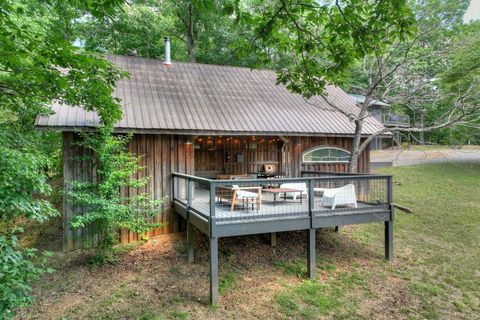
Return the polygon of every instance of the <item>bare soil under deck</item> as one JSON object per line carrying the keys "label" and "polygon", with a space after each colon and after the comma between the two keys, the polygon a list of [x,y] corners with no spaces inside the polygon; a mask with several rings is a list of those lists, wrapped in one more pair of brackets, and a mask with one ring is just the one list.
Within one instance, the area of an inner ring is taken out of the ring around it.
{"label": "bare soil under deck", "polygon": [[[194,264],[185,264],[185,233],[158,236],[121,256],[118,264],[93,268],[87,264],[92,252],[57,253],[51,262],[57,272],[44,276],[34,288],[35,305],[20,312],[19,319],[91,319],[95,318],[132,319],[179,319],[185,313],[190,319],[282,319],[286,316],[276,307],[275,297],[292,285],[298,285],[304,281],[304,277],[286,272],[282,264],[295,264],[305,253],[305,232],[288,232],[277,234],[277,247],[271,247],[267,237],[261,235],[241,237],[222,238],[219,242],[221,279],[229,275],[234,275],[234,285],[226,288],[217,307],[211,308],[208,301],[208,240],[202,233],[195,233],[196,255]],[[349,234],[353,230],[349,227],[338,234],[329,229],[317,232],[317,248],[325,261],[335,261],[336,273],[349,271],[354,263],[357,268],[368,269],[383,259],[381,247],[377,250],[359,245]],[[375,314],[376,319],[388,319],[403,318],[395,311],[400,303],[412,303],[402,283],[398,282],[387,286],[382,279],[371,285],[377,296],[364,311],[365,316]],[[328,270],[319,270],[318,281],[325,281],[331,276]]]}

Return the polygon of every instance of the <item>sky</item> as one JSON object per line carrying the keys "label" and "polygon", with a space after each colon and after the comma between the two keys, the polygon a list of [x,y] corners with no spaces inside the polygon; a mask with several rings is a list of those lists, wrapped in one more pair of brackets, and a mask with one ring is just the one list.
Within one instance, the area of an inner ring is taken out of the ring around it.
{"label": "sky", "polygon": [[468,22],[471,20],[476,20],[480,19],[480,0],[471,0],[470,6],[468,8],[464,16],[464,22]]}

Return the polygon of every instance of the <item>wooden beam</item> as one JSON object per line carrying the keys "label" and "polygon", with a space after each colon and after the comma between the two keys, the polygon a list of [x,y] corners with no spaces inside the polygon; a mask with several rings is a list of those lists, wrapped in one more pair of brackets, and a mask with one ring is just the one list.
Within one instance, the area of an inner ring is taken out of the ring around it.
{"label": "wooden beam", "polygon": [[399,209],[407,213],[412,214],[413,212],[414,211],[410,208],[396,203],[392,203],[392,204],[394,207]]}

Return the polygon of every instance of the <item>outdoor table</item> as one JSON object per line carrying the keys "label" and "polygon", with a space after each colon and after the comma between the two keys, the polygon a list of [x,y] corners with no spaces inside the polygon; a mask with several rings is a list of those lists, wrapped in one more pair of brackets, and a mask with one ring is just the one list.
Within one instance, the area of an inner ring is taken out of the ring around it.
{"label": "outdoor table", "polygon": [[273,202],[275,206],[277,203],[277,195],[284,193],[284,198],[286,201],[286,193],[299,193],[300,195],[300,203],[302,203],[302,196],[301,196],[303,191],[301,190],[294,189],[288,188],[270,188],[266,189],[263,189],[262,192],[269,193],[273,194],[273,197],[274,201]]}

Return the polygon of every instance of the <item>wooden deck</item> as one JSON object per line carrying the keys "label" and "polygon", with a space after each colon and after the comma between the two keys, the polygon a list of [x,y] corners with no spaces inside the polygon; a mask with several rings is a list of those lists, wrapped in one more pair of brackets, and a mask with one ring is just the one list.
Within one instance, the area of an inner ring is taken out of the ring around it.
{"label": "wooden deck", "polygon": [[[291,198],[274,200],[272,194],[262,193],[261,207],[257,209],[257,204],[238,204],[231,210],[231,202],[219,197],[216,188],[222,186],[232,184],[232,181],[214,180],[174,173],[174,177],[184,180],[182,185],[178,182],[174,183],[174,189],[173,207],[176,213],[183,217],[187,222],[187,261],[193,261],[193,238],[192,231],[194,226],[209,237],[210,271],[210,297],[212,303],[216,303],[218,299],[218,238],[244,235],[305,230],[307,234],[307,263],[308,275],[311,279],[315,279],[316,266],[315,235],[315,230],[319,228],[344,226],[353,224],[381,222],[385,227],[385,258],[389,260],[393,257],[393,226],[392,181],[391,176],[367,176],[321,177],[278,179],[274,182],[305,182],[308,186],[308,197],[294,200]],[[334,185],[345,185],[349,183],[355,183],[357,208],[351,205],[338,206],[334,209],[323,205],[321,195],[316,195],[314,186],[325,182],[330,182]],[[256,179],[234,183],[246,185],[250,184],[256,186],[263,184],[271,184],[272,180]],[[194,185],[210,187],[208,189],[201,188]]]}
{"label": "wooden deck", "polygon": [[[242,222],[253,222],[265,219],[274,220],[309,216],[308,204],[305,202],[301,204],[292,203],[291,200],[277,204],[263,204],[261,210],[253,209],[249,206],[238,205],[232,212],[229,203],[217,203],[215,207],[216,213],[216,220],[218,224]],[[320,217],[350,215],[358,213],[371,212],[382,212],[388,210],[388,206],[375,206],[367,204],[359,203],[357,208],[344,207],[333,210],[321,207],[321,199],[315,201],[320,209],[314,211],[315,215]],[[201,201],[193,201],[191,207],[198,214],[200,214],[206,218],[210,216],[210,206],[209,202]],[[186,207],[186,200],[180,200],[178,201]]]}
{"label": "wooden deck", "polygon": [[[278,199],[275,203],[271,194],[263,198],[261,209],[249,205],[240,203],[232,211],[230,202],[217,200],[215,207],[215,215],[217,224],[242,223],[251,223],[266,220],[271,221],[275,220],[301,218],[309,216],[309,200],[305,198],[293,200],[291,199]],[[313,213],[319,217],[344,216],[348,215],[366,213],[381,213],[389,210],[388,205],[375,205],[359,202],[356,208],[349,206],[340,206],[333,210],[328,207],[322,206],[322,200],[321,196],[315,196],[314,200]],[[210,206],[208,189],[197,189],[193,200],[191,206],[195,213],[200,215],[207,219],[210,215]],[[187,199],[179,199],[178,202],[186,207]]]}

